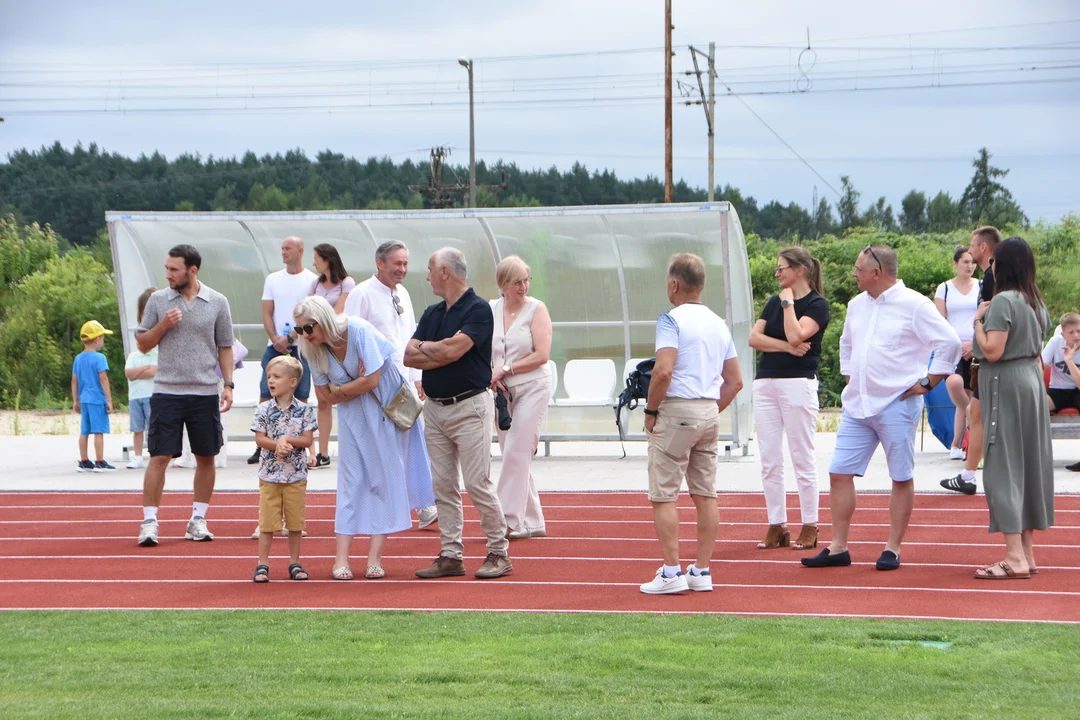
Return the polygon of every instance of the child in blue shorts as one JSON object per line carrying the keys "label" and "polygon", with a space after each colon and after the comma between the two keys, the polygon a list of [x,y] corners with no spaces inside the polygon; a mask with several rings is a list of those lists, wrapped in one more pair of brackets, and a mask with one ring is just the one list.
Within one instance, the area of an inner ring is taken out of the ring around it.
{"label": "child in blue shorts", "polygon": [[[113,409],[110,386],[107,375],[108,365],[107,359],[99,351],[104,345],[105,335],[113,334],[111,330],[105,329],[97,320],[91,320],[82,325],[80,336],[85,350],[76,357],[73,364],[72,379],[73,410],[81,413],[81,429],[79,439],[80,459],[78,472],[111,472],[117,469],[104,460],[104,435],[110,432],[109,414]],[[88,455],[88,435],[95,435],[94,443],[97,462],[90,462]]]}
{"label": "child in blue shorts", "polygon": [[[133,444],[134,458],[125,466],[130,469],[144,468],[143,449],[144,434],[149,426],[150,412],[150,399],[154,389],[154,377],[157,369],[158,347],[153,348],[149,353],[142,353],[137,348],[128,355],[125,365],[125,375],[128,381],[129,423],[133,436]],[[155,292],[157,288],[150,287],[141,294],[137,302],[137,320],[141,324],[144,310],[150,296]]]}

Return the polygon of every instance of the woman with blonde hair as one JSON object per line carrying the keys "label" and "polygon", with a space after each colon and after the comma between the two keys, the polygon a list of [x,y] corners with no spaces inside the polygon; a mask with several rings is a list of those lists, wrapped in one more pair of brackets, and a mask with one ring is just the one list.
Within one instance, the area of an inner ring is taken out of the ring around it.
{"label": "woman with blonde hair", "polygon": [[551,380],[547,365],[552,341],[552,323],[546,304],[528,295],[532,271],[521,258],[515,255],[506,257],[497,265],[496,278],[501,297],[491,302],[494,324],[492,344],[492,390],[505,395],[512,420],[509,430],[499,430],[498,438],[503,460],[497,489],[508,527],[510,540],[546,536],[546,527],[535,482],[530,471],[532,459],[537,449],[550,395]]}
{"label": "woman with blonde hair", "polygon": [[[821,264],[802,247],[789,247],[779,253],[774,274],[781,288],[780,292],[769,299],[751,331],[749,345],[762,353],[753,387],[754,414],[762,466],[761,474],[770,527],[758,549],[768,549],[789,546],[799,551],[817,546],[819,493],[814,445],[819,404],[817,372],[821,356],[821,341],[830,319],[829,304],[822,295]],[[802,530],[793,544],[786,523],[787,516],[783,448],[785,434],[795,473],[799,493]]]}
{"label": "woman with blonde hair", "polygon": [[311,296],[301,301],[294,310],[295,330],[300,340],[300,349],[309,364],[319,402],[337,406],[339,417],[336,512],[335,517],[336,553],[332,574],[338,580],[353,580],[348,558],[352,541],[355,535],[370,535],[370,545],[365,578],[383,578],[382,552],[387,534],[412,528],[406,475],[423,474],[412,478],[420,487],[426,479],[426,505],[435,504],[421,426],[415,423],[409,430],[402,430],[382,411],[403,385],[411,389],[394,362],[394,346],[364,319],[336,314],[324,297]]}

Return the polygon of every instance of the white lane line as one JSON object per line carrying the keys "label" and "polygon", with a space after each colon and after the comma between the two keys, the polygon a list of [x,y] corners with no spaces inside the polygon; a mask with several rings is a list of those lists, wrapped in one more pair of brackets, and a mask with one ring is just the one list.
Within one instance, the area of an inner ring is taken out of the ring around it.
{"label": "white lane line", "polygon": [[[83,509],[93,510],[106,509],[129,510],[138,509],[138,504],[81,505],[77,504],[9,505],[0,505],[0,510],[41,510],[62,509],[66,510]],[[637,510],[651,513],[651,507],[642,504],[624,505],[562,505],[546,504],[544,510]],[[987,508],[924,508],[914,507],[914,513],[975,513],[988,514]],[[766,512],[765,506],[717,506],[720,512]],[[241,504],[211,504],[214,510],[231,509],[249,510],[257,506],[257,502]],[[335,510],[336,504],[315,504],[307,503],[307,510],[318,509]],[[189,504],[165,505],[159,506],[163,510],[182,509],[186,511],[191,510]],[[889,512],[887,507],[858,507],[857,511]],[[1055,513],[1080,513],[1080,509],[1055,509]],[[681,511],[696,511],[692,505],[681,505],[676,508]],[[829,507],[821,508],[821,512],[830,512]]]}
{"label": "white lane line", "polygon": [[426,613],[468,613],[600,615],[665,615],[670,614],[704,616],[755,617],[780,618],[803,617],[823,619],[882,619],[927,621],[936,620],[964,622],[1052,624],[1057,625],[1079,625],[1080,621],[1013,618],[986,618],[966,616],[904,615],[900,614],[808,613],[803,614],[755,611],[711,611],[674,609],[670,610],[557,609],[422,607],[340,606],[311,606],[299,607],[291,606],[228,607],[125,607],[121,606],[99,607],[0,607],[0,612],[14,613],[37,612],[94,612],[115,611],[138,612],[217,612],[240,613],[285,611],[294,612],[403,612]]}
{"label": "white lane line", "polygon": [[[1080,592],[989,588],[983,589],[906,587],[841,586],[748,583],[744,584],[717,584],[718,589],[739,590],[747,589],[878,592],[892,592],[903,593],[916,592],[953,594],[964,593],[983,595],[1027,595],[1055,597],[1080,597]],[[581,581],[533,581],[509,579],[501,583],[494,583],[489,580],[467,580],[457,579],[446,581],[422,579],[391,579],[385,578],[378,581],[378,585],[424,585],[443,584],[484,586],[493,588],[530,587],[587,587],[610,588],[639,588],[639,583],[613,583]],[[46,579],[0,579],[0,586],[36,584],[57,585],[76,584],[99,585],[141,585],[145,584],[162,585],[175,585],[234,584],[250,588],[252,584],[251,578],[235,579],[204,579],[194,580],[172,579],[89,579],[50,578]],[[319,584],[340,585],[342,581],[313,579],[304,582],[308,585]]]}
{"label": "white lane line", "polygon": [[[202,562],[208,560],[255,561],[254,555],[178,555],[119,554],[115,555],[14,555],[0,556],[0,561],[9,560],[145,560],[156,562],[163,560],[196,560]],[[607,563],[624,562],[631,563],[645,562],[658,563],[657,557],[537,556],[513,555],[512,560],[527,563],[535,561],[550,562],[588,562]],[[730,564],[795,566],[799,557],[793,557],[787,560],[751,559],[735,559],[729,558],[714,560],[713,565],[726,565]],[[905,562],[904,568],[979,568],[978,563],[927,563]],[[418,561],[427,560],[432,556],[426,555],[383,555],[383,560]],[[1039,570],[1068,571],[1080,571],[1080,566],[1039,565]],[[306,562],[313,560],[333,560],[335,555],[304,554],[302,560]],[[287,561],[288,554],[271,555],[271,560]],[[464,556],[465,561],[482,561],[485,556]],[[853,562],[851,566],[874,566],[875,562]],[[680,560],[684,563],[694,563],[693,556]]]}

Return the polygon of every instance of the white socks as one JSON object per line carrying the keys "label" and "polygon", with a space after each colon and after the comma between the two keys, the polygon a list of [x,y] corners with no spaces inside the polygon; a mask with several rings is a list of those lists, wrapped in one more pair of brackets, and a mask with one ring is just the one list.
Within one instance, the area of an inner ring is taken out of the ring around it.
{"label": "white socks", "polygon": [[147,520],[157,520],[158,507],[150,507],[144,506],[143,509],[144,518],[144,522]]}
{"label": "white socks", "polygon": [[192,520],[196,517],[201,517],[205,518],[209,507],[209,503],[193,502],[193,507]]}
{"label": "white socks", "polygon": [[667,578],[671,578],[681,574],[681,568],[679,565],[671,566],[663,565],[663,576]]}
{"label": "white socks", "polygon": [[961,473],[961,479],[968,482],[974,482],[976,475],[975,471],[963,470]]}
{"label": "white socks", "polygon": [[703,570],[697,569],[696,565],[692,565],[687,568],[687,574],[694,576],[700,576],[702,575],[711,574],[708,569]]}

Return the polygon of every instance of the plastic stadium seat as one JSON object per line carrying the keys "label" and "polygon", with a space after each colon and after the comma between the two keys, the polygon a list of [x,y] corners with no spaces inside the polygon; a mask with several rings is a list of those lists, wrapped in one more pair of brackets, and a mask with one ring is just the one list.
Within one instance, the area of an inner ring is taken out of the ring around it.
{"label": "plastic stadium seat", "polygon": [[557,401],[559,406],[579,406],[612,405],[617,375],[615,363],[610,359],[579,359],[569,361],[564,368],[563,385],[568,397]]}
{"label": "plastic stadium seat", "polygon": [[260,361],[243,362],[243,367],[234,370],[233,377],[235,386],[233,407],[256,407],[260,399],[260,383],[263,372]]}
{"label": "plastic stadium seat", "polygon": [[555,397],[558,386],[558,372],[556,362],[550,359],[547,363],[547,367],[550,377],[551,384],[550,385],[549,405],[555,404]]}
{"label": "plastic stadium seat", "polygon": [[625,386],[626,381],[629,377],[630,373],[634,371],[639,363],[649,358],[632,358],[627,360],[624,366],[624,371],[622,375],[622,384],[619,389],[621,391]]}

